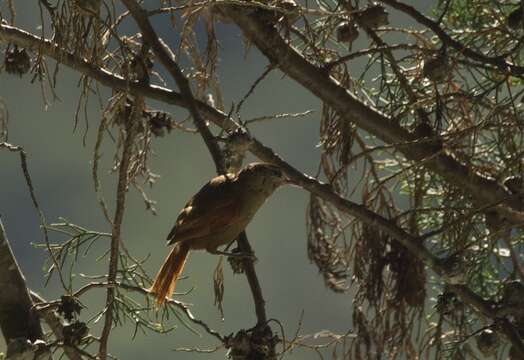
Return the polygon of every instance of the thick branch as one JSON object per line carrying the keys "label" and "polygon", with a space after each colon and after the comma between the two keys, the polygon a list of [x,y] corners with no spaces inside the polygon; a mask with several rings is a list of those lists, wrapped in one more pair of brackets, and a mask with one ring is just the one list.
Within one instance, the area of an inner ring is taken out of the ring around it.
{"label": "thick branch", "polygon": [[519,355],[524,359],[524,344],[517,330],[507,318],[499,318],[498,314],[494,307],[469,289],[468,287],[461,285],[450,285],[449,289],[460,297],[464,303],[468,304],[476,309],[485,316],[495,321],[501,331],[515,348]]}
{"label": "thick branch", "polygon": [[497,67],[503,72],[509,72],[515,76],[520,76],[524,75],[524,67],[515,65],[509,62],[505,59],[506,55],[494,57],[491,57],[475,51],[467,47],[458,41],[454,39],[440,27],[439,23],[427,17],[421,13],[412,6],[395,0],[381,0],[379,1],[390,6],[395,9],[407,14],[420,24],[426,27],[435,33],[444,44],[457,50],[458,52],[467,57],[483,64],[490,64]]}
{"label": "thick branch", "polygon": [[[467,191],[473,198],[480,202],[494,204],[504,202],[511,207],[519,208],[517,204],[506,201],[508,195],[505,189],[493,179],[486,177],[460,162],[445,150],[436,153],[433,147],[421,143],[419,138],[399,125],[397,121],[386,116],[358,99],[331,77],[323,68],[316,66],[305,59],[285,40],[281,37],[274,25],[261,19],[255,11],[249,13],[239,6],[229,6],[227,10],[228,14],[242,30],[244,34],[273,64],[335,110],[342,119],[351,122],[387,143],[394,145],[407,159],[419,162],[423,160],[426,167],[445,178],[448,182]],[[523,222],[523,214],[512,219],[516,222]]]}
{"label": "thick branch", "polygon": [[34,341],[38,339],[43,339],[43,333],[39,321],[38,316],[32,309],[33,304],[30,297],[25,281],[19,266],[14,256],[2,223],[0,218],[0,321],[0,327],[6,342],[16,338],[25,338]]}

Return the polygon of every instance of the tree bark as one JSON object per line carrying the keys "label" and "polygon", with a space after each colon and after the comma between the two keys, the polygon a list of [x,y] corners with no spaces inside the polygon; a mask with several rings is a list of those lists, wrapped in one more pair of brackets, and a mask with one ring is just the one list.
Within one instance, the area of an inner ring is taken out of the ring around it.
{"label": "tree bark", "polygon": [[16,338],[25,338],[33,341],[44,338],[38,315],[32,308],[33,304],[24,278],[14,256],[2,223],[0,218],[0,321],[0,327],[6,342]]}

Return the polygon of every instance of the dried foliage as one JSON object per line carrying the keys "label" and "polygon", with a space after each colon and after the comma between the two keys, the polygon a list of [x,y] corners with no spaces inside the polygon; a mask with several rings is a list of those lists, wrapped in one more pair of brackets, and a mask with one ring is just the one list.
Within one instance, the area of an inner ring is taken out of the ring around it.
{"label": "dried foliage", "polygon": [[[505,219],[492,219],[498,232],[488,229],[486,209],[497,204],[478,207],[460,188],[443,182],[441,177],[423,169],[424,162],[410,163],[397,152],[400,146],[432,145],[436,152],[445,149],[470,168],[502,181],[510,175],[522,177],[522,93],[521,78],[504,72],[492,65],[466,57],[459,51],[416,24],[413,29],[386,27],[386,22],[378,18],[376,23],[363,23],[361,14],[369,11],[365,4],[323,2],[318,5],[325,15],[306,17],[296,43],[310,60],[328,68],[332,77],[358,97],[422,137],[417,143],[386,145],[341,118],[339,113],[324,105],[320,133],[322,151],[319,177],[325,179],[337,193],[359,199],[363,204],[416,234],[429,234],[425,242],[439,254],[462,254],[460,271],[466,282],[486,296],[493,297],[499,276],[507,270],[508,260],[500,255],[519,245],[520,229],[509,230]],[[391,359],[399,356],[418,357],[413,341],[420,330],[414,324],[422,320],[426,308],[427,276],[423,264],[407,250],[376,228],[343,217],[335,208],[312,196],[308,210],[309,256],[324,276],[327,286],[336,291],[344,289],[341,282],[350,277],[356,285],[354,325],[362,335],[355,340],[352,356],[359,358],[386,351]],[[443,2],[439,14],[441,28],[449,33],[456,29],[469,28],[459,35],[453,34],[453,39],[486,56],[509,56],[515,64],[520,64],[520,24],[517,33],[508,30],[504,19],[514,7],[508,3],[488,1],[480,2]],[[448,319],[450,334],[462,340],[471,329],[463,327],[467,317]],[[431,348],[442,342],[450,344],[449,337],[434,335]],[[363,41],[354,28],[360,28],[369,38]],[[516,275],[521,260],[512,265]],[[502,232],[510,238],[500,242]]]}

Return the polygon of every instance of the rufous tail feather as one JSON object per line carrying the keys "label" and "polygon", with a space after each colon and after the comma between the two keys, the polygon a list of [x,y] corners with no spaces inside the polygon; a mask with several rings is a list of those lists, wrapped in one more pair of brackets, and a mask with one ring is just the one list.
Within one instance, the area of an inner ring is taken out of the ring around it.
{"label": "rufous tail feather", "polygon": [[189,245],[182,243],[178,243],[173,248],[160,269],[156,276],[152,286],[149,290],[155,297],[157,305],[161,305],[165,302],[166,298],[171,296],[175,289],[176,282],[184,267],[189,251]]}

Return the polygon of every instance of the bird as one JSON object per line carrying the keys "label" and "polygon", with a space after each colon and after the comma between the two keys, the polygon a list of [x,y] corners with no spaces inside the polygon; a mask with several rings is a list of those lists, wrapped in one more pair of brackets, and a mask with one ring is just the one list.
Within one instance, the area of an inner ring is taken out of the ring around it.
{"label": "bird", "polygon": [[290,182],[278,166],[267,163],[251,163],[235,175],[230,173],[215,177],[205,184],[187,203],[179,214],[173,227],[167,237],[167,245],[174,245],[157,274],[148,292],[154,295],[157,306],[161,306],[174,291],[177,280],[183,269],[190,250],[205,250],[213,254],[228,254],[217,250],[221,246],[229,244],[237,238],[250,222],[258,210],[273,193],[280,186]]}

